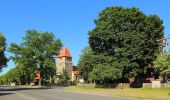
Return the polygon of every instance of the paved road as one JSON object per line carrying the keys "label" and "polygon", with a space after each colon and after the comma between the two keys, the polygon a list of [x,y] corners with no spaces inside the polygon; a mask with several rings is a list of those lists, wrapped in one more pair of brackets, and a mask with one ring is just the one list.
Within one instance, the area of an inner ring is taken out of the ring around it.
{"label": "paved road", "polygon": [[94,95],[84,94],[69,92],[62,89],[62,87],[44,88],[34,89],[36,88],[29,88],[13,87],[6,87],[0,86],[0,100],[133,100],[131,99],[120,98],[112,97],[100,96]]}

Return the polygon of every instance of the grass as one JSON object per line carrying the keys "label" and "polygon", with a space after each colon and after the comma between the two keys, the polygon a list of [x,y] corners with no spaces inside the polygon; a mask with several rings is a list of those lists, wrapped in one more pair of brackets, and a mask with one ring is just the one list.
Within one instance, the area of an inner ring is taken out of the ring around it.
{"label": "grass", "polygon": [[71,87],[66,87],[65,90],[68,90],[78,92],[83,92],[93,94],[103,95],[110,96],[128,97],[132,98],[136,98],[144,100],[170,100],[170,89],[162,89],[164,88],[158,89],[147,89],[141,88],[135,89],[131,88],[125,89],[111,89],[97,88],[93,87],[77,86],[69,86]]}
{"label": "grass", "polygon": [[170,89],[146,89],[140,88],[142,89],[125,89],[117,91],[119,93],[116,93],[117,96],[130,97],[142,99],[157,100],[170,100],[170,94],[169,96],[170,92]]}
{"label": "grass", "polygon": [[79,90],[90,90],[92,91],[95,90],[93,91],[98,90],[109,90],[105,88],[96,88],[93,86],[86,86],[88,87],[82,86],[68,86],[70,87],[65,87],[65,90],[76,90],[74,91]]}

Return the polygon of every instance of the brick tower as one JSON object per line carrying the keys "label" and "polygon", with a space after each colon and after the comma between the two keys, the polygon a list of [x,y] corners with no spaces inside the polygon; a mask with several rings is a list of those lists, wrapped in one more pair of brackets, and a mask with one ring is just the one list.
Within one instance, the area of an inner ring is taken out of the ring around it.
{"label": "brick tower", "polygon": [[58,56],[57,55],[56,68],[57,69],[56,74],[58,76],[60,76],[63,71],[63,69],[67,69],[66,70],[68,73],[71,81],[72,79],[72,75],[73,67],[72,58],[71,54],[70,54],[68,49],[65,47],[63,47],[60,52]]}

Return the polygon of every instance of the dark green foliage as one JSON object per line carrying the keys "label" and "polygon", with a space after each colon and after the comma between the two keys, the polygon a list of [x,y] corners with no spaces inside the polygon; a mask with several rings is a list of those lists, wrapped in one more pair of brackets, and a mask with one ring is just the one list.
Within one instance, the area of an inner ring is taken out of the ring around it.
{"label": "dark green foliage", "polygon": [[15,43],[11,43],[9,50],[10,52],[14,54],[11,58],[17,65],[20,65],[24,67],[23,69],[25,69],[22,71],[25,71],[28,77],[25,79],[28,79],[28,82],[33,81],[34,75],[34,73],[36,69],[40,70],[41,74],[42,80],[40,80],[41,85],[43,84],[43,80],[46,80],[50,78],[48,77],[53,77],[55,74],[55,58],[54,58],[58,53],[62,45],[61,41],[59,39],[55,39],[53,33],[45,32],[39,32],[35,30],[28,30],[27,32],[26,30],[26,35],[23,39],[23,42],[19,45]]}
{"label": "dark green foliage", "polygon": [[78,64],[79,76],[81,78],[83,78],[87,83],[89,81],[90,73],[92,71],[93,67],[94,62],[93,64],[94,59],[93,58],[93,54],[90,48],[88,47],[87,47],[82,50],[82,54],[80,56]]}
{"label": "dark green foliage", "polygon": [[99,60],[102,59],[101,62],[101,63],[96,64],[93,69],[91,73],[91,77],[90,75],[91,80],[96,82],[97,83],[110,83],[115,81],[116,79],[121,78],[122,74],[122,73],[119,72],[122,71],[122,67],[123,68],[121,64],[117,62],[110,57],[104,57],[103,55],[103,58],[99,58]]}
{"label": "dark green foliage", "polygon": [[[158,45],[156,40],[162,37],[163,37],[163,21],[156,15],[152,15],[148,16],[146,15],[138,9],[136,8],[111,7],[108,7],[99,14],[99,18],[95,20],[96,27],[91,31],[87,34],[89,34],[89,44],[91,48],[95,55],[104,55],[103,59],[106,59],[106,60],[98,61],[99,65],[94,65],[94,70],[91,75],[92,75],[94,80],[99,81],[97,80],[106,81],[103,79],[108,79],[112,80],[117,79],[121,77],[135,77],[137,76],[144,77],[144,70],[147,65],[153,62],[156,57],[154,53],[158,53]],[[114,61],[110,63],[107,63],[107,58],[107,57],[111,57]],[[101,76],[98,79],[97,76]],[[117,67],[120,66],[120,68]]]}
{"label": "dark green foliage", "polygon": [[4,52],[6,49],[6,40],[2,33],[0,33],[0,73],[2,69],[2,68],[6,66],[7,64],[8,59],[6,57],[4,53]]}
{"label": "dark green foliage", "polygon": [[119,78],[123,75],[120,72],[120,70],[124,70],[122,68],[122,64],[117,63],[119,62],[114,62],[117,60],[111,56],[107,56],[100,54],[101,55],[93,54],[92,50],[88,47],[86,47],[82,52],[81,56],[80,57],[78,65],[79,67],[78,66],[79,74],[80,78],[83,78],[85,81],[86,82],[94,81],[98,83],[111,82],[115,81],[115,79]]}

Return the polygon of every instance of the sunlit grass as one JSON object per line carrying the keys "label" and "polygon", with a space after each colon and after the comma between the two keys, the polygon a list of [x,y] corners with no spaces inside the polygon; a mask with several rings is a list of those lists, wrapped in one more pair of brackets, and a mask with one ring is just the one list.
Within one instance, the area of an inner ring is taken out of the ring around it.
{"label": "sunlit grass", "polygon": [[128,89],[118,90],[116,94],[118,96],[131,97],[144,99],[159,100],[170,100],[170,94],[169,96],[170,92],[170,89],[146,89],[140,88],[142,89]]}
{"label": "sunlit grass", "polygon": [[104,88],[96,88],[93,86],[86,86],[88,87],[84,86],[68,86],[70,87],[65,87],[65,90],[107,90]]}
{"label": "sunlit grass", "polygon": [[75,91],[88,92],[92,94],[94,91],[96,95],[98,93],[100,93],[101,95],[102,91],[104,95],[105,94],[107,93],[108,96],[116,96],[125,97],[136,98],[144,100],[170,100],[170,88],[166,89],[165,88],[157,89],[151,89],[141,88],[133,89],[135,88],[121,89],[108,89],[100,88],[96,88],[92,86],[84,87],[86,86],[72,86],[64,88],[67,90]]}

